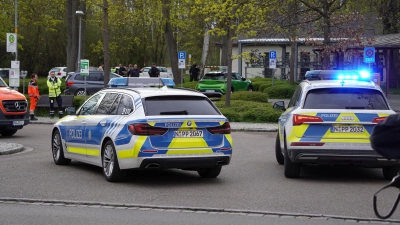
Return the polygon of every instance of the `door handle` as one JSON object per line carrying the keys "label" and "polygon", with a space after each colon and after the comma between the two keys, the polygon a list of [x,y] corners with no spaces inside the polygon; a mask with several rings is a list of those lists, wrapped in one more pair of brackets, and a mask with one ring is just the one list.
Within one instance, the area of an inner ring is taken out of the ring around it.
{"label": "door handle", "polygon": [[100,125],[103,126],[107,125],[106,124],[106,120],[102,120],[101,122],[100,120]]}

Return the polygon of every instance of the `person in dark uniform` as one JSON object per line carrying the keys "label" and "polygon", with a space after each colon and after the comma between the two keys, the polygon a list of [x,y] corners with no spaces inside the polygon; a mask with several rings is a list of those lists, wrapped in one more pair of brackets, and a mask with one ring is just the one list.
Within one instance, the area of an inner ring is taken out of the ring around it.
{"label": "person in dark uniform", "polygon": [[149,76],[152,77],[159,77],[160,73],[160,72],[156,66],[155,62],[154,64],[153,62],[152,66],[148,72]]}
{"label": "person in dark uniform", "polygon": [[189,71],[190,77],[190,81],[191,83],[194,79],[194,81],[198,81],[198,76],[200,71],[199,67],[196,62],[194,62]]}

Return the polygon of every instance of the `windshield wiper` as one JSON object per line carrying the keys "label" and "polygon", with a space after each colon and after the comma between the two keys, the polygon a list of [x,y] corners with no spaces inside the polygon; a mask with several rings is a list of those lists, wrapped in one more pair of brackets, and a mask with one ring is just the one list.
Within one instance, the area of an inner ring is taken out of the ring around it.
{"label": "windshield wiper", "polygon": [[365,109],[365,107],[351,106],[345,106],[345,109]]}
{"label": "windshield wiper", "polygon": [[188,111],[186,110],[182,110],[184,111],[168,111],[160,112],[160,115],[188,115]]}

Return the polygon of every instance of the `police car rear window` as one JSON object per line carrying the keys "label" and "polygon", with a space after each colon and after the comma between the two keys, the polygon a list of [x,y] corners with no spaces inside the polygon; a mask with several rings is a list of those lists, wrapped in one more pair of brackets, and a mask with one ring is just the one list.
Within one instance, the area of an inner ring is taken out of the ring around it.
{"label": "police car rear window", "polygon": [[208,98],[195,96],[158,96],[156,97],[148,97],[143,100],[145,109],[146,116],[173,115],[221,115],[217,110],[213,104]]}
{"label": "police car rear window", "polygon": [[310,90],[307,94],[303,108],[306,109],[343,109],[366,110],[389,110],[388,106],[383,96],[379,91],[370,89],[354,88],[324,88],[320,89]]}

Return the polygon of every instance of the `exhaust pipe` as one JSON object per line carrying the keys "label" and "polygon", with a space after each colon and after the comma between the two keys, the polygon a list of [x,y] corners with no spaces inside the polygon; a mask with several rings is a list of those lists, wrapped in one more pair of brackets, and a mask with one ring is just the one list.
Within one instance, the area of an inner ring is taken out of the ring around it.
{"label": "exhaust pipe", "polygon": [[216,165],[226,165],[226,162],[224,161],[217,161]]}
{"label": "exhaust pipe", "polygon": [[160,168],[160,164],[158,163],[151,163],[147,164],[145,168]]}

